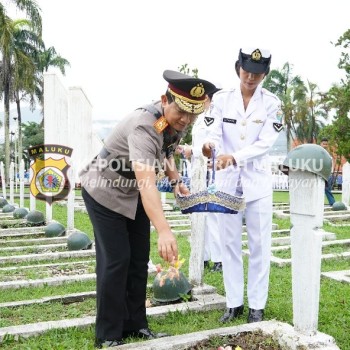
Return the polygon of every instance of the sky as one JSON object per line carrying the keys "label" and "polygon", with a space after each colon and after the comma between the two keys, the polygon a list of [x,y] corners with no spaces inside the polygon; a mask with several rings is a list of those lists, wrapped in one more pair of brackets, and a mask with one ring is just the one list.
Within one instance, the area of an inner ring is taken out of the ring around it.
{"label": "sky", "polygon": [[[250,0],[246,1],[218,0],[211,2],[203,0],[178,0],[174,1],[154,0],[62,0],[58,1],[38,0],[43,20],[43,37],[46,47],[54,46],[57,52],[71,63],[64,77],[57,73],[65,88],[78,86],[82,88],[93,106],[93,120],[119,120],[138,107],[159,99],[168,86],[162,76],[163,71],[167,69],[177,70],[184,64],[199,70],[199,76],[227,89],[239,83],[233,67],[240,48],[245,46],[269,49],[272,55],[271,69],[281,69],[286,61],[293,66],[293,74],[317,84],[322,91],[327,91],[333,83],[338,83],[345,74],[336,67],[342,50],[332,44],[350,28],[350,0],[295,0],[291,1],[275,0]],[[11,18],[19,18],[19,14],[12,14]]]}

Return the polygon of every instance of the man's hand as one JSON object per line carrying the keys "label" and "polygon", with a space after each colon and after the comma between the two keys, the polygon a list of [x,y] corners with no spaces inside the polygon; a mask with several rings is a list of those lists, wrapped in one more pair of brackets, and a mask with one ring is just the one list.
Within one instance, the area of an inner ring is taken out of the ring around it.
{"label": "man's hand", "polygon": [[192,146],[186,144],[184,145],[178,145],[175,150],[175,154],[182,154],[186,159],[190,159],[192,155]]}
{"label": "man's hand", "polygon": [[175,236],[171,230],[166,230],[168,231],[158,232],[158,252],[160,257],[165,261],[172,262],[178,260],[178,251],[177,242]]}
{"label": "man's hand", "polygon": [[190,192],[190,191],[185,184],[181,183],[177,185],[176,185],[174,189],[174,196],[176,197],[177,193],[178,194],[185,196],[192,194]]}

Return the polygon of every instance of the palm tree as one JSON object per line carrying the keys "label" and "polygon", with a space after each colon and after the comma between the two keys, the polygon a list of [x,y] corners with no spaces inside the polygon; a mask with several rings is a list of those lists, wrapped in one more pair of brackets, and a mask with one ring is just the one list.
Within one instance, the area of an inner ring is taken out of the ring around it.
{"label": "palm tree", "polygon": [[298,138],[301,142],[312,143],[317,143],[318,136],[320,132],[325,125],[325,121],[327,120],[328,116],[328,112],[327,108],[324,108],[323,102],[322,93],[318,92],[318,88],[317,85],[308,81],[307,84],[307,91],[306,98],[302,100],[301,104],[296,107],[298,107],[294,118],[297,125],[295,132]]}
{"label": "palm tree", "polygon": [[[5,180],[8,181],[8,174],[10,159],[9,128],[10,115],[9,111],[10,101],[10,91],[12,70],[11,66],[14,55],[14,31],[18,25],[8,17],[4,5],[0,2],[0,51],[2,55],[1,70],[2,77],[1,77],[4,105],[4,121],[5,143]],[[34,0],[11,0],[19,10],[24,11],[31,20],[33,26],[41,36],[42,22],[40,14],[40,9]]]}
{"label": "palm tree", "polygon": [[281,109],[284,116],[284,122],[286,129],[287,145],[287,149],[290,150],[291,142],[294,138],[293,133],[295,129],[293,118],[296,112],[296,105],[300,105],[305,99],[306,88],[304,83],[299,76],[292,77],[292,67],[288,62],[283,65],[282,70],[272,70],[267,76],[263,84],[264,87],[278,96],[282,103]]}
{"label": "palm tree", "polygon": [[31,22],[27,20],[22,20],[22,26],[19,26],[18,30],[14,30],[14,40],[16,49],[15,52],[16,56],[13,65],[13,73],[12,81],[13,99],[16,104],[17,111],[18,131],[18,153],[19,157],[18,162],[22,157],[22,130],[21,101],[30,98],[31,106],[34,110],[34,102],[32,97],[35,92],[36,68],[34,59],[38,54],[40,48],[44,46],[41,37],[34,31],[32,31]]}
{"label": "palm tree", "polygon": [[[42,25],[42,19],[40,13],[41,9],[40,8],[37,4],[35,0],[10,0],[19,10],[24,12],[34,25],[34,27],[38,32],[41,37]],[[6,13],[6,9],[2,3],[0,1],[0,29],[1,27],[3,22],[5,22]]]}
{"label": "palm tree", "polygon": [[[43,48],[39,53],[36,59],[37,70],[38,76],[35,94],[42,108],[42,113],[44,117],[44,83],[43,73],[47,72],[50,67],[54,67],[58,68],[63,75],[65,75],[65,70],[66,66],[70,66],[69,61],[58,54],[57,53],[54,47],[50,47],[47,49]],[[42,127],[44,124],[44,118],[43,117],[42,123]]]}

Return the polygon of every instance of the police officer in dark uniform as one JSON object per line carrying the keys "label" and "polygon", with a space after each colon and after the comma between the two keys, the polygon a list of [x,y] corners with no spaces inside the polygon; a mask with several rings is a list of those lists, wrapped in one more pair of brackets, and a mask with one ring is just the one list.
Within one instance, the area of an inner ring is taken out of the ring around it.
{"label": "police officer in dark uniform", "polygon": [[148,327],[145,305],[150,247],[150,220],[155,227],[158,234],[158,253],[165,261],[172,262],[178,259],[178,251],[176,239],[164,215],[161,200],[156,185],[156,173],[162,166],[174,189],[174,193],[189,194],[189,190],[182,182],[175,165],[173,153],[185,130],[204,109],[205,95],[216,87],[209,82],[173,71],[166,70],[162,75],[169,84],[166,92],[159,101],[139,108],[120,121],[106,139],[103,148],[97,157],[80,173],[83,196],[89,216],[93,225],[96,251],[97,294],[96,337],[96,346],[100,348],[107,346],[116,346],[124,344],[123,337],[134,336],[151,339],[166,335],[153,333]]}

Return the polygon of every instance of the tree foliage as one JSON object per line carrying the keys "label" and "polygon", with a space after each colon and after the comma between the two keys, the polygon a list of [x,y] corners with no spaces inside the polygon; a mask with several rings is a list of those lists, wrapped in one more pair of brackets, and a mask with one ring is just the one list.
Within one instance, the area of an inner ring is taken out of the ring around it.
{"label": "tree foliage", "polygon": [[[31,36],[23,35],[19,31],[19,27],[24,24],[21,20],[13,21],[8,15],[4,5],[0,2],[0,52],[2,57],[1,66],[1,89],[3,97],[4,109],[4,125],[5,143],[4,147],[5,159],[5,180],[8,181],[8,175],[10,160],[10,142],[9,138],[10,102],[12,98],[11,94],[13,82],[16,81],[15,76],[19,69],[19,63],[24,67],[30,66],[27,54],[29,45],[33,44]],[[33,30],[41,37],[42,22],[39,8],[34,0],[11,0],[19,10],[24,11],[31,23]],[[28,46],[22,45],[17,45],[19,37],[23,43],[27,42]],[[29,75],[25,74],[23,80]],[[14,67],[18,67],[17,71]]]}
{"label": "tree foliage", "polygon": [[263,86],[278,96],[282,103],[281,107],[284,118],[284,122],[287,139],[287,150],[291,148],[292,144],[305,143],[312,143],[317,142],[319,132],[322,130],[328,117],[328,111],[323,103],[323,96],[316,84],[309,81],[305,82],[298,76],[292,76],[292,66],[288,62],[283,65],[281,70],[272,70],[265,79]]}
{"label": "tree foliage", "polygon": [[22,127],[23,139],[23,148],[26,149],[32,146],[39,145],[44,143],[44,129],[40,124],[33,122],[26,122],[28,123],[23,123]]}
{"label": "tree foliage", "polygon": [[322,135],[328,138],[331,146],[337,154],[339,159],[342,155],[350,162],[350,80],[350,57],[349,53],[350,41],[350,28],[342,35],[334,45],[337,46],[342,46],[344,50],[341,54],[338,65],[339,68],[345,70],[345,79],[341,80],[340,84],[333,85],[327,94],[323,97],[323,103],[327,106],[326,108],[335,110],[335,115],[333,123],[322,130]]}
{"label": "tree foliage", "polygon": [[6,176],[8,173],[10,158],[10,142],[9,138],[10,128],[10,103],[15,102],[17,107],[18,133],[18,152],[21,158],[22,153],[21,102],[24,101],[28,102],[33,111],[37,100],[43,109],[43,73],[47,71],[49,67],[57,67],[64,76],[65,72],[65,67],[69,66],[69,62],[58,54],[53,46],[46,49],[41,37],[42,21],[40,14],[40,9],[34,0],[11,0],[17,7],[28,18],[13,20],[7,16],[7,12],[4,5],[0,2],[0,97],[3,101],[4,107],[4,150],[5,172]]}

